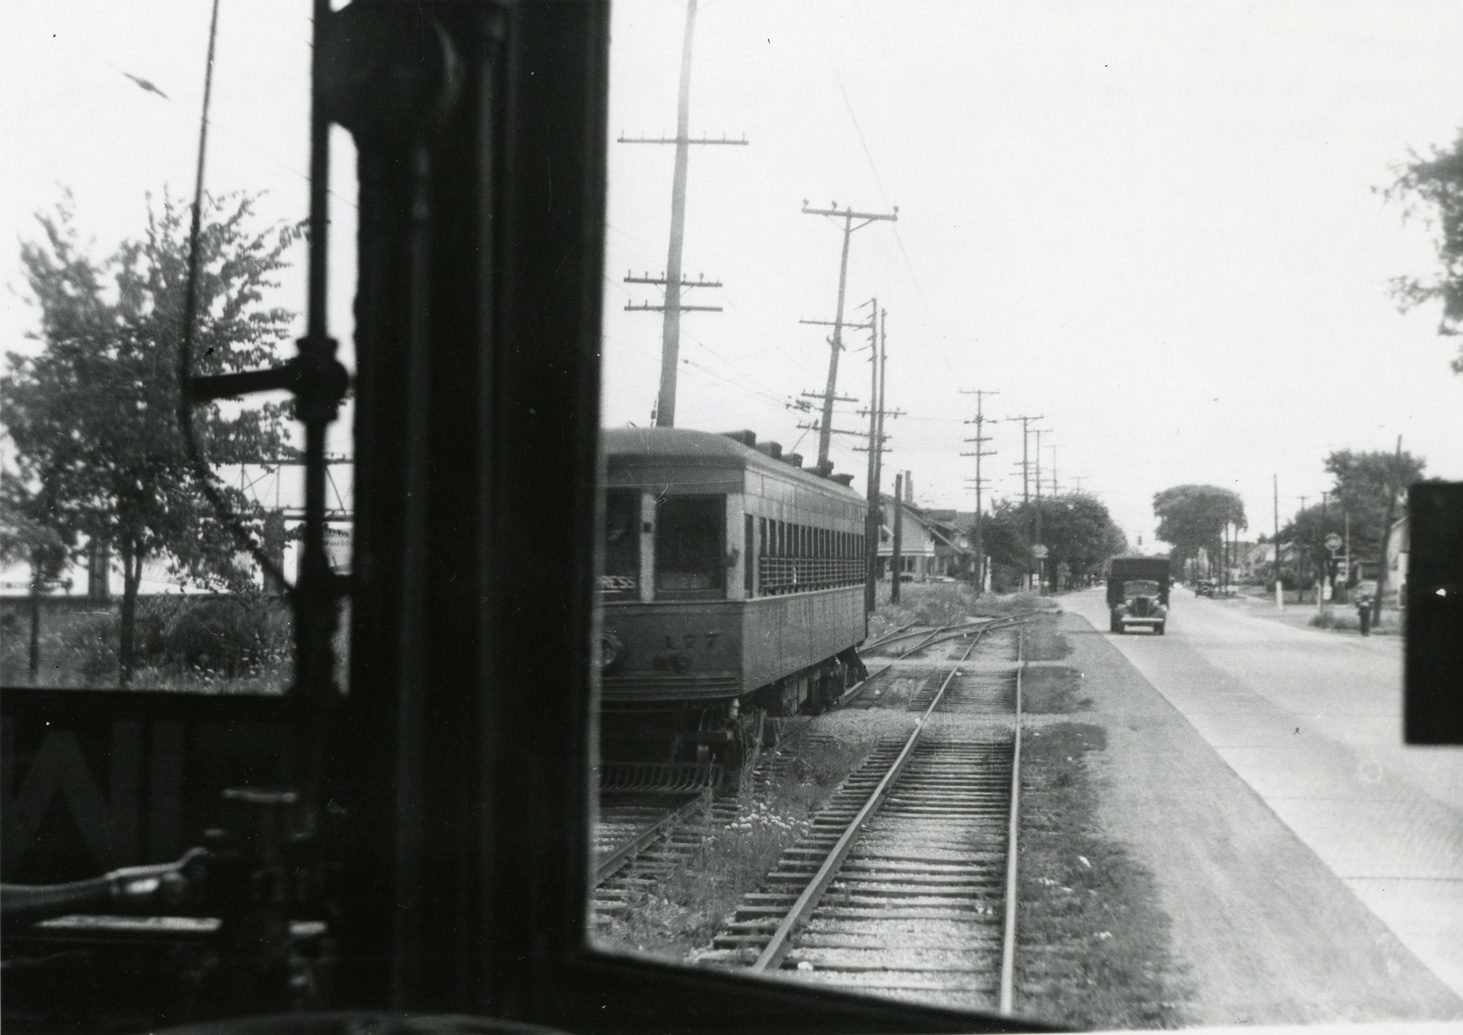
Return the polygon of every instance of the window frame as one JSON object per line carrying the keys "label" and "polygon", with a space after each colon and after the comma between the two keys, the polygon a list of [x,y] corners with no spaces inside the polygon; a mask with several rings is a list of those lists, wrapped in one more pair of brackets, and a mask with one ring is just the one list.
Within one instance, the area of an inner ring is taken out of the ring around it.
{"label": "window frame", "polygon": [[[603,952],[589,945],[592,746],[598,680],[586,662],[598,630],[593,593],[598,520],[600,320],[602,302],[609,6],[568,1],[484,9],[508,17],[506,162],[509,194],[500,255],[509,268],[493,289],[503,333],[492,350],[494,411],[486,429],[491,447],[467,474],[468,485],[488,480],[488,495],[506,507],[485,521],[487,556],[477,589],[491,604],[478,650],[489,772],[482,786],[487,804],[462,815],[474,824],[487,877],[463,887],[484,908],[460,914],[444,937],[461,946],[464,927],[485,946],[453,957],[461,985],[491,990],[484,1003],[459,993],[443,1000],[452,1009],[492,1006],[494,1012],[581,1032],[639,1031],[908,1032],[1043,1030],[1006,1017],[890,1001],[776,980],[703,970]],[[445,438],[436,459],[455,467],[466,462]]]}
{"label": "window frame", "polygon": [[271,702],[314,746],[308,791],[332,803],[322,841],[339,916],[338,1006],[345,1009],[477,1014],[604,1035],[647,1032],[879,1033],[1050,1030],[1002,1018],[607,953],[591,947],[589,914],[596,714],[597,575],[602,517],[599,411],[610,5],[569,0],[516,4],[430,0],[419,5],[353,4],[348,17],[402,19],[401,31],[375,37],[384,64],[404,53],[431,87],[433,45],[451,47],[437,71],[449,86],[441,99],[389,93],[391,68],[371,65],[360,82],[331,79],[330,48],[350,56],[345,32],[317,41],[316,107],[351,127],[360,148],[361,179],[356,404],[357,514],[349,694]]}

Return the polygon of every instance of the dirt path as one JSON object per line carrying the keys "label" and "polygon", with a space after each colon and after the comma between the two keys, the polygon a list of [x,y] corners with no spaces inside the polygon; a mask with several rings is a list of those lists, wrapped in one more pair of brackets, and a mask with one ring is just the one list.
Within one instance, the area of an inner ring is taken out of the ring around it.
{"label": "dirt path", "polygon": [[1103,798],[1099,815],[1108,834],[1125,845],[1155,876],[1163,908],[1172,920],[1174,955],[1187,970],[1196,994],[1187,1006],[1196,1023],[1211,1025],[1463,1019],[1463,1002],[1426,969],[1277,817],[1161,695],[1083,618],[1067,614],[1057,620],[1073,652],[1060,662],[1082,673],[1082,697],[1091,704],[1070,717],[1106,728],[1108,750],[1092,755]]}

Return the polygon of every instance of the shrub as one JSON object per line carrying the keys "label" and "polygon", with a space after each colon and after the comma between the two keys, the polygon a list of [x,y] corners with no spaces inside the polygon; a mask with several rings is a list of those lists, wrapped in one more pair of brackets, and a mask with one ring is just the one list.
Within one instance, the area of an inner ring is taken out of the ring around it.
{"label": "shrub", "polygon": [[146,644],[147,655],[154,663],[235,676],[288,656],[290,642],[287,616],[276,602],[265,598],[237,597],[194,599],[158,600],[148,614],[146,631],[140,630],[139,644]]}
{"label": "shrub", "polygon": [[1313,614],[1308,621],[1309,626],[1324,629],[1350,630],[1354,631],[1359,629],[1359,619],[1354,609],[1339,609],[1331,607],[1327,607]]}
{"label": "shrub", "polygon": [[115,614],[107,612],[70,614],[58,622],[58,654],[68,654],[74,659],[73,664],[87,685],[115,684],[118,672],[119,617]]}

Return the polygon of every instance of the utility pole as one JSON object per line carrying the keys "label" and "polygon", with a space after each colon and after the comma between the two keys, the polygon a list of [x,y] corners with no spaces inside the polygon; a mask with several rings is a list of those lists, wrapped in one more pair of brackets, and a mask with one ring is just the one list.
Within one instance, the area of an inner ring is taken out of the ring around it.
{"label": "utility pole", "polygon": [[985,556],[983,546],[983,497],[982,457],[996,455],[994,450],[987,451],[982,448],[991,438],[983,434],[983,426],[987,419],[983,414],[983,399],[985,395],[996,395],[999,391],[978,389],[961,390],[961,394],[974,394],[977,399],[977,415],[964,423],[976,425],[975,436],[963,440],[975,446],[971,452],[962,452],[961,456],[974,456],[976,464],[974,483],[976,498],[976,506],[973,543],[976,560],[975,594],[978,598],[985,590]]}
{"label": "utility pole", "polygon": [[1052,454],[1051,479],[1051,491],[1053,498],[1060,496],[1057,472],[1057,455],[1059,446],[1052,445],[1048,447]]}
{"label": "utility pole", "polygon": [[1352,580],[1353,561],[1350,546],[1350,532],[1349,509],[1343,507],[1344,543],[1343,548],[1347,566],[1346,583],[1346,603],[1350,603],[1349,590]]}
{"label": "utility pole", "polygon": [[1229,536],[1230,522],[1226,519],[1221,528],[1221,590],[1227,593],[1228,587],[1229,555]]}
{"label": "utility pole", "polygon": [[[1044,414],[1034,416],[1018,416],[1008,417],[1007,420],[1020,422],[1022,426],[1022,459],[1020,463],[1023,480],[1023,504],[1029,511],[1030,501],[1028,444],[1029,426],[1032,422],[1044,419]],[[1027,581],[1027,589],[1030,590],[1030,581],[1031,573],[1029,556],[1028,558]]]}
{"label": "utility pole", "polygon": [[[1329,492],[1323,490],[1320,533],[1322,541],[1317,550],[1317,559],[1321,566],[1321,573],[1318,585],[1317,596],[1317,612],[1323,610],[1323,601],[1327,600],[1334,595],[1334,586],[1330,583],[1331,560],[1332,551],[1325,545],[1325,540],[1328,534],[1327,521],[1327,505]],[[1328,588],[1332,593],[1327,593]]]}
{"label": "utility pole", "polygon": [[[1040,457],[1041,451],[1041,437],[1046,429],[1033,429],[1036,440],[1035,478],[1036,490],[1036,506],[1034,518],[1035,527],[1034,540],[1038,547],[1043,545],[1042,514],[1042,486]],[[1046,584],[1046,565],[1044,557],[1038,556],[1037,565],[1038,593],[1044,592]]]}
{"label": "utility pole", "polygon": [[1405,487],[1402,483],[1403,478],[1401,466],[1402,448],[1402,436],[1398,435],[1393,471],[1387,487],[1389,496],[1378,554],[1379,560],[1376,592],[1372,605],[1372,626],[1379,629],[1381,617],[1383,597],[1386,589],[1388,565],[1387,550],[1398,497]]}
{"label": "utility pole", "polygon": [[896,473],[894,500],[894,522],[891,558],[891,603],[898,603],[900,599],[900,578],[902,563],[901,550],[902,544],[903,474]]}
{"label": "utility pole", "polygon": [[[885,348],[885,311],[878,310],[878,331],[871,330],[871,404],[866,412],[870,419],[869,436],[867,477],[868,519],[866,523],[866,566],[865,604],[867,613],[876,610],[876,587],[879,569],[878,551],[882,526],[881,499],[882,454],[888,449],[883,429],[885,415],[898,417],[903,411],[887,411],[884,400],[884,387],[887,356]],[[876,300],[871,300],[870,305],[877,309]]]}
{"label": "utility pole", "polygon": [[[822,429],[830,422],[832,410],[831,402],[856,402],[856,398],[834,394],[830,400],[827,392],[802,391],[800,398],[820,400],[823,405],[821,418],[807,424],[798,424],[799,428],[820,431],[820,443],[828,438],[832,433],[861,435],[861,432],[831,428],[826,434]],[[877,333],[877,299],[872,299],[867,304],[874,307],[869,322],[857,324],[809,319],[800,319],[800,323],[813,325],[834,326],[839,329],[868,329],[872,334]],[[832,466],[825,456],[820,456],[816,470],[823,474],[831,473]],[[833,339],[829,338],[830,345]]]}
{"label": "utility pole", "polygon": [[[675,138],[628,138],[621,134],[620,143],[649,144],[675,144],[670,236],[665,274],[663,278],[652,278],[647,274],[640,278],[626,277],[626,283],[662,284],[665,288],[665,305],[659,306],[628,304],[626,310],[663,310],[663,345],[660,383],[655,416],[656,427],[673,427],[674,421],[679,351],[680,314],[685,311],[720,311],[720,307],[681,305],[682,287],[721,287],[719,282],[708,282],[699,276],[696,282],[683,281],[682,259],[689,150],[689,108],[691,65],[697,0],[688,0],[679,88],[677,130]],[[746,139],[732,140],[723,136],[720,140],[702,137],[694,143],[746,146]]]}
{"label": "utility pole", "polygon": [[[1297,544],[1299,546],[1301,534],[1301,524],[1306,507],[1307,496],[1299,494],[1296,498],[1300,501],[1300,509],[1294,522]],[[1306,551],[1298,549],[1297,554],[1298,567],[1300,562],[1304,562],[1304,568],[1297,572],[1299,578],[1304,578],[1310,567],[1310,559]],[[1304,583],[1298,579],[1298,603],[1304,603]]]}
{"label": "utility pole", "polygon": [[1072,480],[1076,483],[1074,491],[1080,494],[1083,492],[1082,486],[1082,482],[1086,480],[1088,476],[1073,476]]}
{"label": "utility pole", "polygon": [[853,232],[879,220],[896,221],[898,210],[896,206],[891,214],[876,214],[856,212],[850,207],[839,211],[835,200],[829,209],[811,209],[804,199],[802,213],[842,218],[844,222],[840,273],[836,313],[833,334],[830,340],[830,358],[828,379],[825,391],[821,426],[819,430],[819,446],[818,463],[820,467],[828,463],[833,404],[836,394],[837,369],[839,353],[842,349],[843,315],[850,240]]}
{"label": "utility pole", "polygon": [[[876,609],[876,572],[880,506],[878,476],[878,463],[883,449],[878,436],[878,420],[883,404],[879,393],[880,351],[877,330],[870,329],[871,399],[868,413],[869,427],[866,490],[868,508],[865,525],[865,610],[867,615]],[[873,316],[877,317],[877,299],[870,299]]]}
{"label": "utility pole", "polygon": [[1279,537],[1278,502],[1278,475],[1272,474],[1273,513],[1274,529],[1275,564],[1275,586],[1276,604],[1278,609],[1284,610],[1283,585],[1281,573],[1281,547]]}

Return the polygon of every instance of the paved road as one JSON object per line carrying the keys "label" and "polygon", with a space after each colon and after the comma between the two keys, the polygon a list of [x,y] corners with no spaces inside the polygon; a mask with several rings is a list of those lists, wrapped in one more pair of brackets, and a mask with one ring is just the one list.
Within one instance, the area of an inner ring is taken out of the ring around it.
{"label": "paved road", "polygon": [[[1463,748],[1410,748],[1401,743],[1401,644],[1396,638],[1371,638],[1293,627],[1251,613],[1264,604],[1202,599],[1176,588],[1166,635],[1105,636],[1176,709],[1294,833],[1441,981],[1463,996]],[[1061,597],[1061,606],[1106,631],[1108,621],[1101,588]]]}

